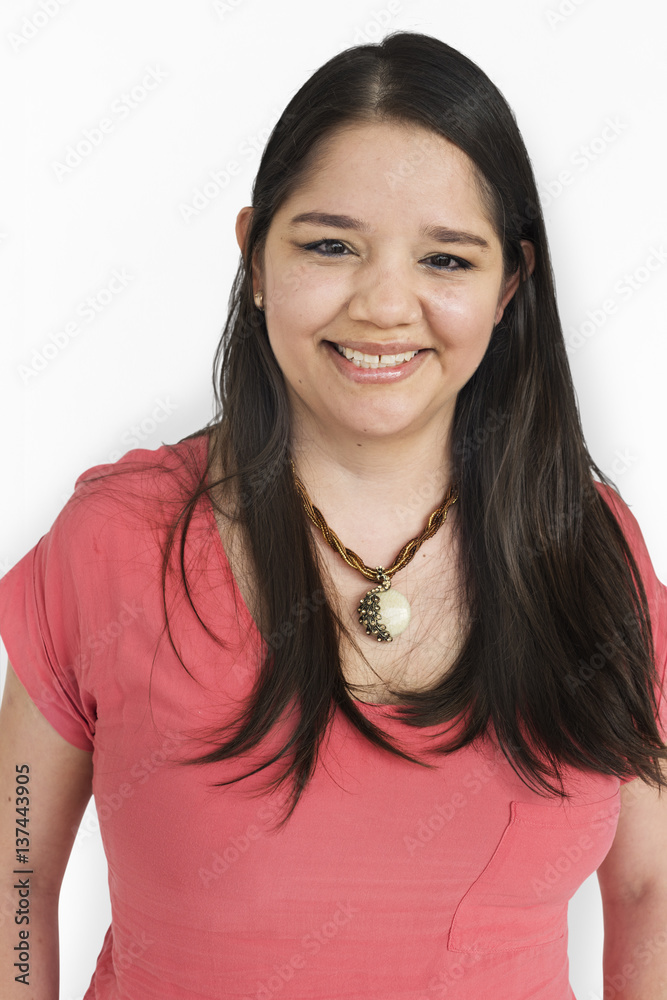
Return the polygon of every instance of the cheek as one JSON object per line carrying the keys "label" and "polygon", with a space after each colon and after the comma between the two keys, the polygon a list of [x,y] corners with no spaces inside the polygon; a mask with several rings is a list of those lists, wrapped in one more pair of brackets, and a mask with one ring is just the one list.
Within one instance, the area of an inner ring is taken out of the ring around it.
{"label": "cheek", "polygon": [[286,260],[271,254],[267,254],[265,280],[265,299],[276,307],[284,305],[298,295],[307,282],[307,275],[304,261],[297,259]]}
{"label": "cheek", "polygon": [[471,294],[470,289],[457,295],[454,291],[438,301],[431,313],[431,322],[443,346],[463,359],[470,357],[481,357],[486,349],[494,327],[497,300],[491,289],[480,288],[478,294]]}
{"label": "cheek", "polygon": [[[340,301],[327,294],[325,289],[313,287],[313,282],[299,281],[299,274],[293,274],[284,282],[267,283],[268,299],[266,303],[266,319],[270,342],[276,356],[280,360],[281,356],[288,358],[305,360],[307,356],[306,349],[312,349],[315,335],[320,334],[326,337],[326,330],[336,319],[340,312]],[[290,278],[292,282],[291,290],[289,284]]]}
{"label": "cheek", "polygon": [[269,342],[279,366],[288,381],[303,378],[311,366],[316,355],[314,348],[314,332],[321,328],[321,309],[318,313],[316,305],[303,300],[300,296],[295,294],[269,304],[266,310],[266,321]]}
{"label": "cheek", "polygon": [[341,296],[345,295],[343,275],[337,275],[331,270],[327,273],[302,261],[296,260],[271,269],[265,279],[265,298],[278,320],[286,319],[295,315],[307,320],[320,322],[323,314],[340,308]]}

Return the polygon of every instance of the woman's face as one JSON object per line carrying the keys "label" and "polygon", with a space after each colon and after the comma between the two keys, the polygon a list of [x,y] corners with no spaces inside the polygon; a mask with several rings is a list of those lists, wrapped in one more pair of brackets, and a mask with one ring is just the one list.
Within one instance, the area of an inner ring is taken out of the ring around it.
{"label": "woman's face", "polygon": [[[516,274],[504,285],[501,246],[480,200],[470,160],[456,145],[419,127],[383,123],[348,127],[333,136],[323,158],[275,215],[268,233],[263,258],[254,268],[254,289],[262,290],[268,336],[287,385],[297,429],[340,441],[342,435],[358,444],[374,439],[407,439],[426,430],[448,431],[457,394],[479,365],[496,325],[519,280]],[[237,237],[242,248],[252,209],[244,208],[237,220]]]}

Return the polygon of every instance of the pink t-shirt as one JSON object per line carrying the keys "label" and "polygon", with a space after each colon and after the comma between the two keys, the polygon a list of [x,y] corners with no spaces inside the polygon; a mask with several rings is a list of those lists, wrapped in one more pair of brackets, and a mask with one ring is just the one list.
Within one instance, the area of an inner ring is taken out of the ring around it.
{"label": "pink t-shirt", "polygon": [[[614,838],[620,804],[619,779],[588,772],[567,771],[571,801],[540,797],[524,785],[490,742],[441,759],[433,771],[391,756],[367,743],[338,711],[312,780],[284,831],[272,832],[286,795],[261,791],[275,766],[234,785],[214,787],[213,782],[236,776],[282,743],[274,729],[263,748],[246,760],[178,767],[172,756],[204,749],[192,739],[193,730],[232,718],[251,687],[262,640],[236,586],[206,496],[195,513],[184,557],[200,617],[227,642],[224,650],[207,635],[171,577],[168,592],[173,638],[192,676],[182,667],[163,632],[159,518],[175,514],[176,479],[191,475],[179,460],[187,455],[202,469],[208,440],[202,436],[175,446],[131,451],[113,466],[98,466],[85,472],[48,533],[0,581],[0,629],[11,663],[38,708],[67,742],[93,752],[93,787],[108,866],[112,919],[85,1000],[270,1000],[434,1000],[455,996],[460,1000],[572,1000],[567,957],[568,899],[603,860]],[[667,657],[667,589],[657,580],[636,520],[620,501],[618,507],[647,589],[661,674]],[[403,726],[392,707],[360,703],[362,710],[418,754],[425,753],[430,729],[419,731]],[[87,477],[131,461],[159,462],[162,472],[139,472],[86,484]]]}

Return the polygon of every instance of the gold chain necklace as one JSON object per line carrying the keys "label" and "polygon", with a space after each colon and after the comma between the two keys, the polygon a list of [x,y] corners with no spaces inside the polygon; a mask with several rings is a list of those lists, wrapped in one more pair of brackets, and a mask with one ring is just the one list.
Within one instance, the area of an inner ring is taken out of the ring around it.
{"label": "gold chain necklace", "polygon": [[290,461],[295,486],[308,517],[321,531],[326,541],[344,560],[348,565],[362,573],[367,579],[377,581],[378,586],[367,592],[361,600],[357,610],[360,624],[365,625],[366,635],[377,635],[377,641],[390,642],[407,628],[411,615],[410,605],[404,595],[390,589],[392,576],[410,562],[422,544],[436,533],[446,519],[448,510],[458,500],[458,489],[456,483],[450,487],[441,505],[430,515],[427,525],[421,534],[404,545],[391,566],[386,569],[382,567],[371,568],[364,563],[356,553],[345,547],[328,525],[320,510],[312,504],[304,485],[297,475],[293,461]]}

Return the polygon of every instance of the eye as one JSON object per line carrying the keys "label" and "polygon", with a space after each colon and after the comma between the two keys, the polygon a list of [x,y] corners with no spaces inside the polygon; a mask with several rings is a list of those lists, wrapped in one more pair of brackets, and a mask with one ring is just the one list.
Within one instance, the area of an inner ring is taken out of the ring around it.
{"label": "eye", "polygon": [[461,258],[446,254],[436,254],[424,259],[427,261],[441,261],[446,263],[434,263],[433,265],[436,270],[445,271],[470,270],[473,266],[471,263]]}
{"label": "eye", "polygon": [[324,257],[343,256],[348,254],[340,252],[333,252],[334,248],[345,251],[350,250],[347,246],[339,240],[331,239],[324,239],[313,243],[305,244],[297,244],[303,251],[312,251]]}

